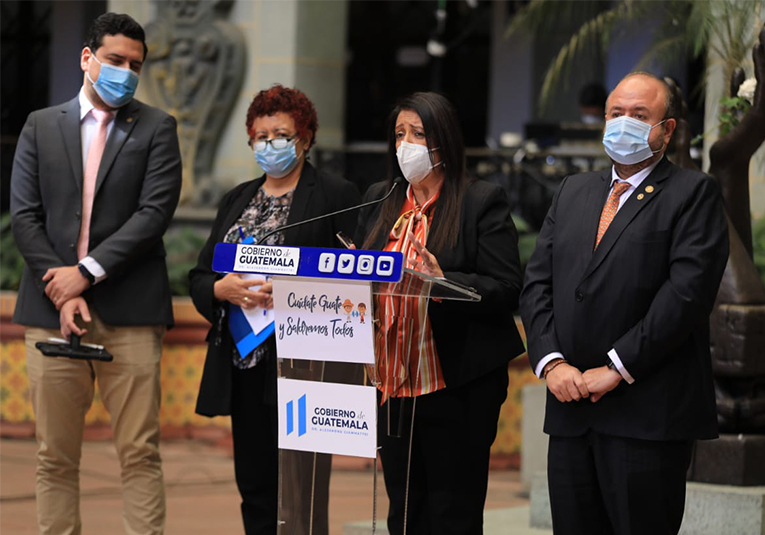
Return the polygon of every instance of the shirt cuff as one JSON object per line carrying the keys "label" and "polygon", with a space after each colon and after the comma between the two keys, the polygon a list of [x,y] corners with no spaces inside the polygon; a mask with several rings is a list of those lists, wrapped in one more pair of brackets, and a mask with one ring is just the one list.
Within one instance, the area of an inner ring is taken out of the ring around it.
{"label": "shirt cuff", "polygon": [[624,366],[617,353],[615,349],[611,349],[608,353],[609,357],[614,364],[617,370],[623,378],[628,384],[634,383],[634,379]]}
{"label": "shirt cuff", "polygon": [[553,360],[558,359],[565,359],[562,353],[558,352],[552,352],[547,355],[540,360],[535,369],[535,373],[538,378],[542,379],[543,372],[546,365]]}
{"label": "shirt cuff", "polygon": [[96,284],[101,282],[107,278],[107,274],[103,268],[93,257],[87,256],[80,260],[80,262],[95,278],[95,282]]}

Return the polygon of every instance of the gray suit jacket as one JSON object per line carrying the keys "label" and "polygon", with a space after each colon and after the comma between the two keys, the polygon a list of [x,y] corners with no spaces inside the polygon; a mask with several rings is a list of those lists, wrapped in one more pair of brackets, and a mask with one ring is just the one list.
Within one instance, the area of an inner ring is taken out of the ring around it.
{"label": "gray suit jacket", "polygon": [[[181,161],[175,119],[161,110],[145,105],[135,99],[119,110],[107,142],[98,174],[91,222],[89,253],[106,271],[108,278],[82,294],[106,323],[112,325],[172,325],[173,317],[162,236],[167,228],[179,200],[181,184]],[[11,183],[12,226],[16,243],[26,262],[13,321],[24,325],[59,329],[59,314],[44,292],[43,276],[48,268],[78,264],[76,245],[80,230],[83,172],[78,98],[66,103],[30,113],[20,136],[14,160]]]}

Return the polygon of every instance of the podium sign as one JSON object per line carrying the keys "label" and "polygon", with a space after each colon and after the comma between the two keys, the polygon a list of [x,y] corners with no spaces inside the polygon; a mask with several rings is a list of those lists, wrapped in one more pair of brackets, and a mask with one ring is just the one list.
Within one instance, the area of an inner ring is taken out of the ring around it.
{"label": "podium sign", "polygon": [[370,458],[376,458],[376,389],[372,387],[294,380],[280,377],[277,382],[278,402],[279,448],[283,449],[345,455]]}
{"label": "podium sign", "polygon": [[317,278],[324,279],[397,283],[401,280],[404,268],[403,255],[399,252],[353,250],[326,248],[274,246],[247,244],[218,243],[215,247],[212,270],[223,273],[248,273],[295,276],[303,278]]}
{"label": "podium sign", "polygon": [[349,282],[341,283],[292,278],[274,278],[273,285],[274,311],[277,352],[280,358],[358,363],[374,363],[371,290],[369,283]]}
{"label": "podium sign", "polygon": [[[391,377],[378,377],[366,367],[374,362],[374,321],[380,322],[380,310],[374,310],[373,299],[415,298],[417,313],[426,313],[429,300],[478,302],[482,297],[473,289],[442,278],[437,278],[405,268],[402,254],[397,252],[219,243],[215,248],[213,270],[223,273],[247,273],[272,276],[273,283],[274,315],[277,350],[278,445],[280,449],[278,535],[312,532],[310,526],[325,526],[329,493],[330,460],[319,454],[338,454],[375,459],[377,450],[377,386],[361,386],[360,382],[382,383]],[[377,489],[376,464],[369,483]],[[376,523],[376,503],[372,503],[372,525]],[[413,317],[401,317],[397,321],[412,322]],[[418,356],[406,354],[405,363]]]}

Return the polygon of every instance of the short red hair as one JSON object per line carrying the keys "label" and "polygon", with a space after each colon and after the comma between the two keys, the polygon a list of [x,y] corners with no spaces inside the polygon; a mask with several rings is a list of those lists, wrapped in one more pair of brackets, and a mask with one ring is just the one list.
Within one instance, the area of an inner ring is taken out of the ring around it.
{"label": "short red hair", "polygon": [[311,134],[311,143],[308,148],[314,144],[318,125],[317,113],[311,100],[301,91],[293,88],[286,88],[278,83],[270,88],[259,92],[252,101],[247,111],[246,124],[248,134],[256,118],[266,116],[270,116],[280,112],[288,113],[294,121],[297,135],[304,140]]}

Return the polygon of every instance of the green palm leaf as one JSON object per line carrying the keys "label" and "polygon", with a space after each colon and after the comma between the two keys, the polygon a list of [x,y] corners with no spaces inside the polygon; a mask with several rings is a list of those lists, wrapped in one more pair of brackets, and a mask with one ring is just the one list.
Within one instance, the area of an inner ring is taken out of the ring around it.
{"label": "green palm leaf", "polygon": [[603,2],[585,0],[565,2],[550,0],[532,0],[516,14],[506,30],[506,36],[523,31],[541,35],[554,30],[583,12],[597,13],[582,24],[562,47],[548,67],[541,89],[540,106],[543,110],[556,91],[565,91],[570,70],[577,59],[594,51],[606,52],[617,28],[636,22],[646,23],[646,29],[653,32],[653,41],[638,63],[638,69],[642,69],[654,62],[664,65],[679,55],[697,56],[707,53],[708,61],[722,62],[726,79],[748,57],[756,37],[754,29],[760,27],[765,9],[765,0],[671,0],[660,2],[641,0],[623,0],[609,4],[605,10]]}

